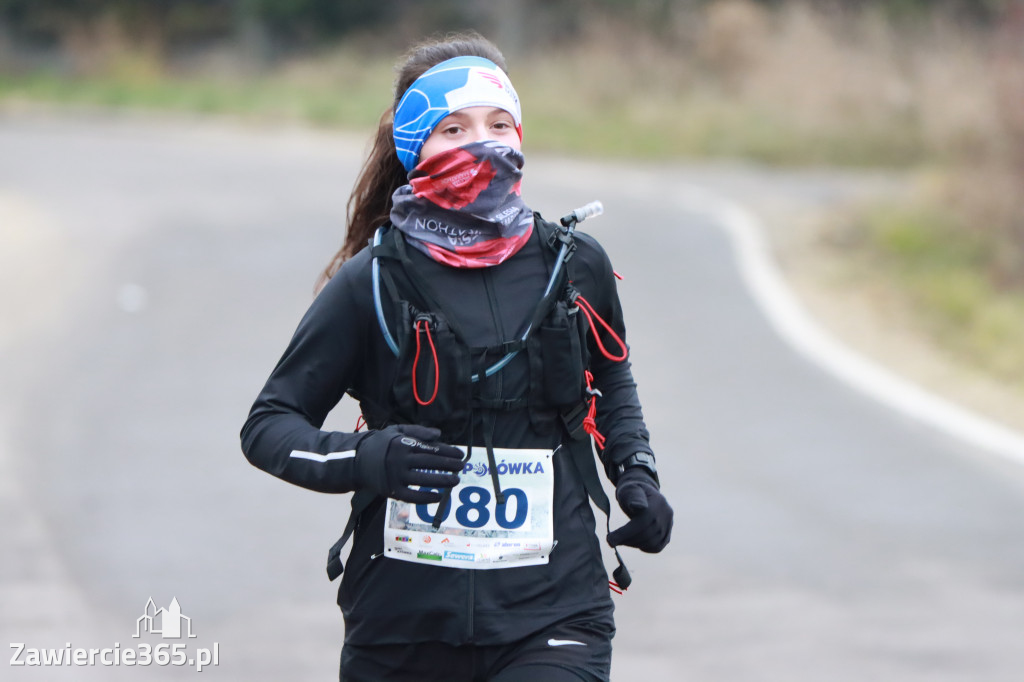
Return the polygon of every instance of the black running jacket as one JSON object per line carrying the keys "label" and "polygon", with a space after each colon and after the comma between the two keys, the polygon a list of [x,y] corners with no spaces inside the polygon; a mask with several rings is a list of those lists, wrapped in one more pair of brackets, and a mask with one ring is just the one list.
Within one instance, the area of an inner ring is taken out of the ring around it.
{"label": "black running jacket", "polygon": [[[487,570],[464,569],[418,564],[381,557],[385,506],[382,498],[362,513],[337,596],[346,624],[345,642],[357,645],[390,644],[435,641],[453,645],[512,643],[567,617],[596,611],[610,615],[612,605],[592,510],[580,475],[568,456],[559,451],[554,457],[554,536],[557,543],[546,565]],[[376,407],[386,405],[397,362],[384,341],[373,303],[370,248],[365,248],[344,264],[317,296],[255,402],[241,432],[242,450],[253,465],[295,485],[330,494],[353,491],[352,458],[331,456],[355,450],[366,434],[320,430],[327,416],[347,392]],[[521,250],[500,265],[477,269],[458,269],[439,264],[414,249],[408,250],[419,271],[428,277],[447,312],[454,316],[472,346],[491,346],[519,336],[532,316],[549,278],[551,255],[536,230]],[[608,361],[593,344],[593,332],[588,336],[594,385],[601,393],[597,407],[597,426],[607,440],[601,456],[607,471],[636,452],[652,452],[629,362]],[[569,277],[595,310],[625,340],[625,329],[613,271],[606,253],[592,237],[576,232],[577,250],[569,265]],[[556,448],[567,436],[563,429],[541,434],[532,427],[526,409],[496,414],[493,436],[495,448]],[[496,374],[482,380],[488,396],[507,398],[522,396],[528,387],[528,364],[523,352]]]}

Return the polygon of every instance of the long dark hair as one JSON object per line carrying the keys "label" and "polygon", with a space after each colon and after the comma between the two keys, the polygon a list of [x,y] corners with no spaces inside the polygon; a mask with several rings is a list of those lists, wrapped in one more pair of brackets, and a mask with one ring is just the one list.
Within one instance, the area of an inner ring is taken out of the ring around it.
{"label": "long dark hair", "polygon": [[430,68],[446,60],[462,56],[476,56],[488,59],[507,71],[504,57],[495,45],[475,32],[454,35],[421,43],[411,48],[396,67],[397,74],[393,102],[382,114],[370,153],[361,170],[347,204],[347,230],[344,243],[320,276],[315,290],[320,290],[345,262],[366,245],[376,228],[389,219],[393,193],[401,186],[407,184],[407,173],[398,158],[393,139],[393,112],[402,96],[415,80]]}

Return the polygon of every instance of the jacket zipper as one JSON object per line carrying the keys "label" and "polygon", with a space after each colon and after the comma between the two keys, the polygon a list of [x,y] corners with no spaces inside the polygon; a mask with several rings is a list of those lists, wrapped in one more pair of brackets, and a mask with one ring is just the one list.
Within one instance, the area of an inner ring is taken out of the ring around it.
{"label": "jacket zipper", "polygon": [[469,584],[468,595],[467,639],[470,644],[474,641],[474,621],[475,599],[475,571],[466,569],[461,570],[465,570],[468,575]]}
{"label": "jacket zipper", "polygon": [[[481,274],[491,313],[493,326],[500,343],[506,341],[504,326],[500,313],[497,295],[494,286],[492,273],[486,269]],[[475,590],[475,571],[468,569],[469,588],[467,622],[467,634],[469,643],[474,640]],[[501,397],[502,375],[500,371],[495,375],[489,378],[494,381],[495,397]],[[484,428],[488,428],[485,420]],[[481,381],[487,380],[481,377]]]}
{"label": "jacket zipper", "polygon": [[[506,336],[503,321],[501,316],[499,303],[493,280],[493,276],[490,271],[485,269],[482,273],[483,281],[492,317],[492,321],[498,339],[498,343],[503,343],[508,340]],[[494,398],[500,398],[502,394],[502,379],[503,373],[500,371],[490,377],[495,383],[494,389],[495,391]],[[484,381],[483,376],[480,381]]]}
{"label": "jacket zipper", "polygon": [[504,327],[500,313],[498,301],[493,281],[493,274],[486,269],[482,272],[484,284],[491,310],[493,321],[500,343],[506,340]]}

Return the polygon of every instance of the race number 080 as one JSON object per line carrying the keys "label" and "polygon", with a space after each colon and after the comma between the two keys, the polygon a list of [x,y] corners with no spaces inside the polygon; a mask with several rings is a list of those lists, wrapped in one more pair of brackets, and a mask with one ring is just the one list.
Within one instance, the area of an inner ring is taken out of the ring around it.
{"label": "race number 080", "polygon": [[[473,529],[484,527],[490,521],[492,514],[490,508],[492,496],[488,489],[477,486],[464,486],[458,492],[459,503],[455,511],[455,517],[458,524],[463,527]],[[493,517],[496,524],[503,529],[512,530],[522,527],[526,521],[529,503],[526,493],[518,488],[507,488],[502,491],[506,498],[504,503],[494,505]],[[433,524],[434,516],[428,509],[427,504],[420,504],[415,506],[417,515],[423,523]],[[450,516],[452,500],[448,499],[441,518],[442,523]],[[508,519],[509,501],[515,499],[515,513],[512,519]],[[436,488],[420,488],[427,491],[444,492]]]}

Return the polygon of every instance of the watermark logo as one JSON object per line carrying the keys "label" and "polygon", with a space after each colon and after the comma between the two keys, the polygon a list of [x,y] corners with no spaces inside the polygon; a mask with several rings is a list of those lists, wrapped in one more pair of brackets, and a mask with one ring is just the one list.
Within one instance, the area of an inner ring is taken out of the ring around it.
{"label": "watermark logo", "polygon": [[[67,666],[139,667],[158,666],[191,667],[201,673],[206,666],[219,666],[219,642],[214,642],[211,648],[197,648],[190,651],[184,642],[162,642],[154,646],[146,642],[141,642],[135,647],[122,647],[118,641],[110,648],[87,648],[75,647],[69,642],[62,648],[32,648],[21,642],[14,642],[9,645],[14,652],[10,659],[10,667],[44,667]],[[157,608],[151,596],[144,607],[143,615],[137,619],[133,639],[141,639],[143,634],[158,635],[163,639],[186,639],[197,638],[192,629],[192,619],[182,613],[179,603],[175,596],[166,608]]]}
{"label": "watermark logo", "polygon": [[192,622],[191,618],[182,614],[178,600],[174,597],[167,608],[157,608],[151,596],[147,602],[142,616],[137,619],[136,628],[133,638],[140,638],[143,631],[152,634],[160,634],[163,639],[180,639],[182,635],[182,624],[186,627],[187,638],[193,638],[197,637],[192,632]]}

